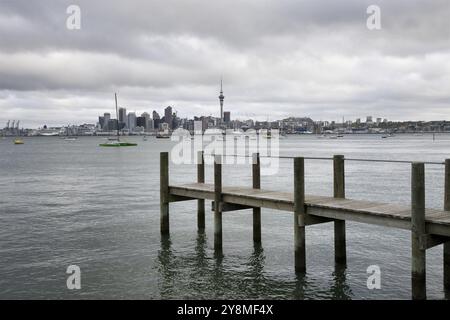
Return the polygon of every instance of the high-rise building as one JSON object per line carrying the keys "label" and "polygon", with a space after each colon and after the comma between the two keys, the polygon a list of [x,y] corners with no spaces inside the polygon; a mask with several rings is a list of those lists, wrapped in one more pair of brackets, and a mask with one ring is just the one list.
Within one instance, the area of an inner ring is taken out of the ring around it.
{"label": "high-rise building", "polygon": [[145,118],[145,119],[147,123],[150,118],[151,120],[150,114],[146,112],[143,112],[141,115],[141,117]]}
{"label": "high-rise building", "polygon": [[141,115],[141,117],[143,117],[147,119],[147,121],[150,117],[150,116],[147,112],[143,112]]}
{"label": "high-rise building", "polygon": [[173,113],[172,108],[171,106],[167,106],[169,107],[165,108],[164,113],[165,122],[168,124],[170,130],[171,129],[173,128]]}
{"label": "high-rise building", "polygon": [[154,124],[154,120],[150,118],[147,121],[147,128],[146,126],[147,131],[153,130],[155,128]]}
{"label": "high-rise building", "polygon": [[126,109],[121,107],[121,108],[118,109],[119,125],[119,127],[123,127],[124,125],[126,128],[127,120],[127,116]]}
{"label": "high-rise building", "polygon": [[110,129],[109,130],[109,125],[111,117],[110,113],[104,113],[103,119],[104,117],[103,123],[103,127],[101,128],[105,131],[109,131]]}
{"label": "high-rise building", "polygon": [[153,125],[154,129],[159,129],[160,119],[160,115],[154,110],[152,114],[153,116]]}
{"label": "high-rise building", "polygon": [[231,119],[230,111],[225,111],[224,114],[224,120],[223,118],[224,123],[228,123],[232,120]]}
{"label": "high-rise building", "polygon": [[99,125],[100,129],[103,129],[104,125],[104,118],[103,116],[99,116]]}
{"label": "high-rise building", "polygon": [[128,122],[127,126],[130,132],[133,132],[136,127],[137,123],[137,121],[136,116],[134,112],[130,112],[129,114],[128,112]]}
{"label": "high-rise building", "polygon": [[219,97],[220,105],[220,119],[222,123],[224,120],[223,108],[224,98],[225,98],[223,94],[222,82],[222,78],[221,81],[221,89]]}
{"label": "high-rise building", "polygon": [[113,131],[118,129],[117,124],[117,119],[109,119],[108,124],[108,131]]}
{"label": "high-rise building", "polygon": [[143,127],[145,130],[147,123],[147,119],[144,117],[141,116],[136,118],[136,123],[138,127]]}
{"label": "high-rise building", "polygon": [[366,119],[366,123],[372,123],[373,122],[372,118],[373,120],[372,116],[367,116]]}

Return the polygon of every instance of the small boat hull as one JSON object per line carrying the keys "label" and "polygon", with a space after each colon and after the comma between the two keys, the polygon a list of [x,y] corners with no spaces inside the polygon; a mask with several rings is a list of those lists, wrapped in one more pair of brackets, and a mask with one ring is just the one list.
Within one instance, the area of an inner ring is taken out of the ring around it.
{"label": "small boat hull", "polygon": [[105,143],[98,145],[101,147],[124,147],[137,146],[137,143],[119,142],[115,142],[117,143]]}

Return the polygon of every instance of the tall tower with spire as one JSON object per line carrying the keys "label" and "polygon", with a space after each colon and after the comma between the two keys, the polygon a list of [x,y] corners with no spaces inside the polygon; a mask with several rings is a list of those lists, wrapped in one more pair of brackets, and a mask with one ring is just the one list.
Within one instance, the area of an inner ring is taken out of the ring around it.
{"label": "tall tower with spire", "polygon": [[221,80],[221,88],[219,97],[220,103],[220,118],[222,123],[224,121],[224,117],[223,108],[224,98],[225,98],[223,94],[222,81],[222,77]]}

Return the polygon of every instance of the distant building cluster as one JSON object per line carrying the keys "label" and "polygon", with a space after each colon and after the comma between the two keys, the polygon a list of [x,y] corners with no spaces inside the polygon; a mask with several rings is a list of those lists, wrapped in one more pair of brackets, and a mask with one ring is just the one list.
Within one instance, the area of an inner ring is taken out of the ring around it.
{"label": "distant building cluster", "polygon": [[193,133],[195,122],[200,122],[202,131],[215,128],[240,130],[245,131],[249,129],[259,130],[264,129],[278,129],[283,134],[354,134],[399,133],[425,133],[450,132],[450,121],[413,121],[395,122],[380,118],[373,122],[369,116],[363,121],[359,119],[340,122],[330,121],[315,121],[307,117],[291,117],[275,121],[231,120],[229,112],[224,112],[224,121],[217,117],[207,116],[196,116],[192,119],[178,118],[171,107],[167,107],[162,118],[155,110],[150,118],[146,112],[136,118],[134,111],[125,115],[125,109],[121,111],[123,116],[119,117],[119,122],[110,118],[109,113],[101,116],[97,124],[72,125],[57,127],[44,127],[36,129],[29,129],[19,128],[19,122],[9,122],[0,132],[0,136],[76,136],[113,135],[117,134],[117,122],[122,135],[154,135],[159,131],[171,132],[178,128],[183,128]]}
{"label": "distant building cluster", "polygon": [[49,127],[45,125],[41,128],[35,129],[24,129],[19,127],[20,121],[8,121],[4,129],[0,130],[1,136],[73,136],[114,135],[118,132],[122,135],[155,135],[160,132],[170,133],[178,128],[182,128],[192,133],[199,128],[194,126],[200,122],[202,131],[215,128],[222,129],[246,130],[251,129],[259,130],[264,129],[277,129],[283,134],[325,134],[392,133],[450,132],[450,121],[411,121],[397,122],[389,121],[385,118],[368,116],[364,119],[358,118],[353,121],[342,119],[342,122],[330,121],[315,121],[308,117],[291,117],[274,121],[255,121],[251,119],[245,120],[232,120],[230,111],[224,111],[224,95],[221,81],[219,100],[220,106],[220,117],[206,116],[196,116],[191,119],[178,117],[176,111],[170,106],[166,107],[162,116],[154,109],[151,115],[145,112],[138,116],[133,112],[129,112],[123,107],[118,108],[117,117],[113,118],[109,112],[99,116],[97,124],[70,125],[59,127]]}
{"label": "distant building cluster", "polygon": [[154,110],[151,115],[145,111],[138,117],[135,112],[127,112],[126,108],[122,107],[118,108],[118,119],[112,118],[110,113],[104,113],[104,115],[99,117],[96,127],[96,132],[99,134],[109,134],[118,130],[123,134],[134,135],[139,134],[152,133],[156,131],[163,130],[171,131],[179,127],[180,120],[174,112],[172,107],[170,105],[164,109],[164,115],[161,117],[159,113]]}

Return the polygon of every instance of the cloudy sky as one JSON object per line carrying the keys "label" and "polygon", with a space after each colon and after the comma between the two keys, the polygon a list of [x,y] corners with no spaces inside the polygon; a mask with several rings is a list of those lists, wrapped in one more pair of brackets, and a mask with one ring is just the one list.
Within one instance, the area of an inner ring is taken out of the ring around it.
{"label": "cloudy sky", "polygon": [[[102,1],[82,0],[58,1],[0,0],[0,128],[9,119],[20,119],[25,127],[89,122],[94,124],[99,114],[114,111],[113,92],[118,92],[120,105],[139,113],[162,109],[171,104],[182,118],[199,114],[219,116],[218,98],[220,77],[224,78],[225,109],[230,110],[233,118],[278,119],[289,116],[309,116],[316,120],[352,119],[372,115],[394,120],[419,119],[431,120],[450,119],[450,0],[401,0],[393,1],[371,0],[322,1],[282,0],[190,0]],[[66,27],[67,7],[76,3],[81,9],[81,30],[70,30]],[[373,4],[381,8],[381,30],[369,30],[366,25],[368,6]]]}

